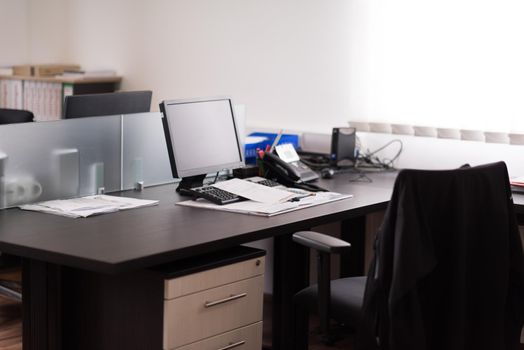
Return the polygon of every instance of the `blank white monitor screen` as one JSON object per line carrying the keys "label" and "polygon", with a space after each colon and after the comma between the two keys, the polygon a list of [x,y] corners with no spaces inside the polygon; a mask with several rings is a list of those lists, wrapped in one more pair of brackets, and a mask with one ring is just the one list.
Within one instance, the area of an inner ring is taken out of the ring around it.
{"label": "blank white monitor screen", "polygon": [[163,106],[165,116],[168,126],[173,155],[176,166],[177,177],[186,177],[214,172],[224,169],[230,169],[239,167],[243,165],[242,155],[235,125],[231,100],[227,98],[220,99],[173,101],[164,101]]}

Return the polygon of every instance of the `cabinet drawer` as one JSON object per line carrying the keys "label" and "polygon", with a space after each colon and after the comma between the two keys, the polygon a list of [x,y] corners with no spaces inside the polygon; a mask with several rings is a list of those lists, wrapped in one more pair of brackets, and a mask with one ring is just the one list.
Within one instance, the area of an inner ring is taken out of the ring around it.
{"label": "cabinet drawer", "polygon": [[257,322],[262,320],[263,294],[263,275],[259,276],[174,299],[164,301],[164,349],[171,349]]}
{"label": "cabinet drawer", "polygon": [[262,321],[249,326],[240,328],[233,331],[224,333],[217,336],[213,337],[178,348],[175,350],[260,350],[262,347],[262,331],[263,333]]}
{"label": "cabinet drawer", "polygon": [[165,299],[171,299],[197,292],[234,282],[263,274],[264,272],[264,257],[252,259],[208,270],[193,274],[165,281]]}

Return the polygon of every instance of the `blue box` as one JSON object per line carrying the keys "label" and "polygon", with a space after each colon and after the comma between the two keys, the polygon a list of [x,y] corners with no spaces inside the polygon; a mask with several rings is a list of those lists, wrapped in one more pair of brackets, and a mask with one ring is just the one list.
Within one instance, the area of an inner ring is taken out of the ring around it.
{"label": "blue box", "polygon": [[[257,132],[247,135],[249,136],[258,137],[262,137],[266,138],[263,141],[256,143],[245,144],[245,152],[244,152],[246,164],[256,164],[256,159],[257,155],[256,150],[258,149],[265,150],[267,145],[271,146],[278,134],[276,133],[268,133]],[[284,144],[291,143],[297,150],[299,147],[299,136],[295,134],[282,134],[278,144]]]}

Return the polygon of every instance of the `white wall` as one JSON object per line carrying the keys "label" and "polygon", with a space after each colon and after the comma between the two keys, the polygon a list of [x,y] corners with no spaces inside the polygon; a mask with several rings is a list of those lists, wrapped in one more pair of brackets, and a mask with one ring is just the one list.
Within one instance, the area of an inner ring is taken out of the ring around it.
{"label": "white wall", "polygon": [[37,64],[58,63],[67,63],[69,44],[69,21],[68,0],[26,0],[28,3],[27,15],[28,47],[28,57],[29,63]]}
{"label": "white wall", "polygon": [[220,0],[90,0],[70,0],[70,36],[69,61],[78,62],[87,68],[114,68],[124,76],[123,89],[152,89],[154,93],[154,109],[159,100],[187,97],[222,95],[232,95],[236,103],[246,104],[249,125],[294,127],[298,124],[309,130],[328,129],[334,124],[344,124],[347,119],[349,86],[348,46],[349,36],[348,25],[350,6],[348,0]]}
{"label": "white wall", "polygon": [[441,123],[449,126],[506,131],[510,129],[524,132],[524,101],[523,68],[524,49],[518,44],[523,27],[524,6],[520,0],[444,0],[439,2],[364,0],[106,0],[0,0],[0,42],[2,48],[0,64],[24,62],[43,63],[54,61],[78,63],[87,68],[115,68],[124,78],[122,89],[151,89],[155,92],[153,109],[161,99],[228,94],[247,107],[248,126],[295,128],[310,131],[328,132],[332,126],[345,126],[347,120],[364,119],[407,122],[416,125]]}
{"label": "white wall", "polygon": [[28,60],[28,13],[26,0],[0,0],[0,66],[24,63]]}

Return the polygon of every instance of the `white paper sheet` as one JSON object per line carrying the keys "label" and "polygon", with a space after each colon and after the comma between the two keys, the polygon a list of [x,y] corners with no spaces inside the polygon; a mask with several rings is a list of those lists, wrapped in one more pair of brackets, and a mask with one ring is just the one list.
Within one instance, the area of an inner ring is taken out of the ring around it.
{"label": "white paper sheet", "polygon": [[246,214],[262,216],[268,217],[293,211],[322,204],[349,198],[353,196],[331,192],[319,192],[314,195],[303,198],[298,201],[291,202],[277,203],[270,204],[251,201],[250,200],[246,201],[237,202],[225,205],[218,205],[203,199],[185,201],[176,203],[177,205],[223,211]]}
{"label": "white paper sheet", "polygon": [[293,198],[296,195],[285,190],[273,188],[237,178],[217,183],[212,185],[212,186],[251,200],[257,202],[270,204],[281,203]]}
{"label": "white paper sheet", "polygon": [[102,214],[114,212],[121,210],[150,206],[159,204],[157,200],[145,200],[132,198],[103,195],[90,196],[78,198],[74,198],[65,200],[55,200],[19,206],[21,209],[35,211],[52,214],[75,218]]}

